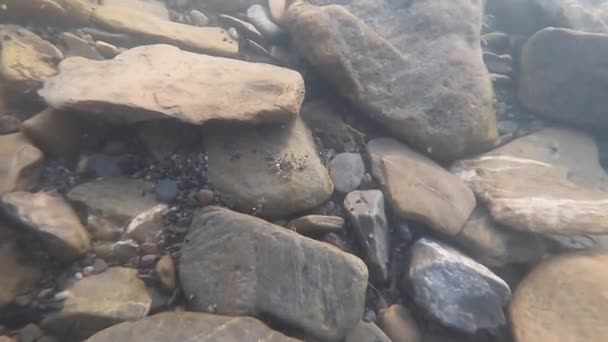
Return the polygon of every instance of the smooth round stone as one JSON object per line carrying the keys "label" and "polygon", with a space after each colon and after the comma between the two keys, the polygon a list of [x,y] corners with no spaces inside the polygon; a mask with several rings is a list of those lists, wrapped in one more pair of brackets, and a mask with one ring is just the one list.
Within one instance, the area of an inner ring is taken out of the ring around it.
{"label": "smooth round stone", "polygon": [[173,180],[169,179],[163,179],[158,182],[155,187],[154,192],[155,195],[158,200],[165,203],[170,203],[175,200],[177,196],[179,191],[178,189],[177,182]]}
{"label": "smooth round stone", "polygon": [[361,155],[357,153],[340,153],[333,158],[330,163],[329,168],[331,178],[335,187],[335,190],[342,193],[348,193],[358,188],[362,181],[365,171],[365,166]]}

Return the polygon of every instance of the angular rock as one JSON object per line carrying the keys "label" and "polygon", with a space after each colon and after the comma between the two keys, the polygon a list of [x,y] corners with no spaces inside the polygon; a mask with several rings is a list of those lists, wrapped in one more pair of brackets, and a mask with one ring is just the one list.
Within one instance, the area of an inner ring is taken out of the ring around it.
{"label": "angular rock", "polygon": [[160,235],[163,229],[162,222],[162,218],[169,210],[168,206],[164,204],[159,204],[142,212],[133,218],[127,227],[123,237],[128,239],[132,239],[140,243],[151,241],[155,241]]}
{"label": "angular rock", "polygon": [[484,52],[483,56],[484,62],[490,73],[494,74],[511,75],[513,68],[512,66],[513,62],[511,56],[507,54],[501,55],[496,54],[491,52]]}
{"label": "angular rock", "polygon": [[23,134],[19,133],[4,135],[0,135],[0,194],[18,190],[29,190],[36,186],[40,175],[43,158],[42,152],[31,144]]}
{"label": "angular rock", "polygon": [[475,260],[489,267],[499,267],[515,263],[522,263],[531,264],[541,259],[547,252],[547,247],[544,241],[541,237],[534,234],[514,231],[494,222],[487,209],[482,206],[478,205],[458,235],[454,237],[455,243],[470,254]]}
{"label": "angular rock", "polygon": [[61,51],[48,41],[44,40],[35,34],[19,26],[11,25],[0,25],[0,44],[1,48],[0,57],[0,76],[9,91],[19,93],[39,88],[45,80],[57,73],[56,65],[63,57]]}
{"label": "angular rock", "polygon": [[422,335],[412,314],[403,306],[398,304],[394,304],[383,310],[381,310],[379,318],[379,325],[392,342],[422,342]]}
{"label": "angular rock", "polygon": [[[339,93],[399,138],[439,159],[451,159],[489,147],[496,138],[495,115],[492,105],[493,91],[491,82],[481,56],[480,37],[482,14],[482,1],[452,1],[439,4],[430,0],[403,3],[386,0],[375,0],[372,5],[365,1],[347,1],[349,9],[339,6],[316,7],[306,4],[294,4],[288,8],[286,24],[295,44],[307,60],[321,72],[324,77],[334,85]],[[317,0],[317,4],[335,3],[335,0]]]}
{"label": "angular rock", "polygon": [[[17,118],[11,115],[4,115],[0,112],[0,135],[10,134],[19,132],[21,124],[21,121]],[[3,111],[3,106],[0,102],[0,111]]]}
{"label": "angular rock", "polygon": [[275,39],[283,33],[280,27],[271,20],[269,10],[265,7],[259,4],[255,4],[247,9],[247,16],[249,19],[263,35],[267,39]]}
{"label": "angular rock", "polygon": [[356,135],[355,130],[345,123],[340,114],[333,104],[325,100],[314,100],[305,103],[302,107],[300,112],[300,116],[310,129],[315,137],[319,139],[322,147],[331,148],[339,152],[350,152],[354,151],[358,141],[361,137]]}
{"label": "angular rock", "polygon": [[0,199],[0,206],[5,214],[13,220],[36,234],[42,241],[50,255],[62,261],[71,261],[87,253],[91,247],[90,237],[87,231],[72,208],[61,196],[48,193],[13,192],[3,195]]}
{"label": "angular rock", "polygon": [[311,215],[307,215],[293,220],[288,223],[288,227],[289,227],[298,233],[303,235],[336,232],[343,231],[345,223],[343,218],[339,216]]}
{"label": "angular rock", "polygon": [[217,125],[209,125],[203,135],[204,143],[208,158],[208,177],[214,189],[226,203],[243,212],[254,212],[264,217],[275,218],[285,217],[320,205],[327,201],[333,192],[334,188],[326,168],[321,164],[311,135],[304,123],[298,119],[284,125],[267,125],[254,128]]}
{"label": "angular rock", "polygon": [[126,178],[110,178],[81,184],[71,189],[67,195],[70,200],[86,207],[89,215],[101,216],[114,222],[120,226],[126,226],[138,215],[154,207],[159,204],[152,193],[153,184],[144,181]]}
{"label": "angular rock", "polygon": [[86,0],[29,0],[25,1],[21,0],[3,0],[2,3],[5,7],[0,13],[0,18],[7,19],[23,18],[38,23],[44,23],[56,25],[80,25],[85,24],[90,20],[94,7],[90,1]]}
{"label": "angular rock", "polygon": [[572,342],[595,341],[603,341],[607,333],[605,320],[608,315],[608,298],[605,294],[608,277],[608,254],[583,254],[579,253],[557,257],[544,262],[537,266],[520,284],[516,290],[510,310],[514,337],[517,342],[556,341]]}
{"label": "angular rock", "polygon": [[430,315],[446,326],[468,333],[474,333],[480,330],[499,328],[507,322],[502,308],[509,302],[512,294],[508,285],[484,266],[454,249],[445,245],[423,238],[415,243],[412,248],[412,259],[407,277],[414,294],[415,302]]}
{"label": "angular rock", "polygon": [[151,299],[142,280],[137,277],[137,270],[119,267],[112,267],[102,273],[90,276],[77,281],[64,290],[67,298],[61,310],[48,316],[42,321],[42,325],[45,330],[67,339],[84,340],[99,331],[116,324],[126,321],[137,320],[143,318],[148,314],[151,303]]}
{"label": "angular rock", "polygon": [[263,315],[298,329],[315,338],[336,341],[342,339],[358,322],[363,313],[365,292],[368,278],[367,269],[362,261],[327,244],[310,239],[257,218],[216,207],[208,207],[201,210],[194,219],[183,248],[179,266],[179,274],[183,290],[190,301],[191,307],[197,311],[211,311],[225,315]]}
{"label": "angular rock", "polygon": [[120,341],[143,342],[175,342],[196,341],[219,342],[295,342],[299,341],[272,330],[262,322],[250,317],[232,317],[189,312],[165,312],[134,322],[126,322],[101,331],[90,338],[85,342],[111,342]]}
{"label": "angular rock", "polygon": [[387,138],[378,138],[369,142],[366,149],[372,168],[372,173],[383,189],[395,214],[401,218],[414,220],[424,223],[437,232],[452,236],[458,234],[476,205],[475,196],[465,183],[431,160],[393,139]]}
{"label": "angular rock", "polygon": [[587,234],[608,234],[608,186],[606,174],[599,164],[597,147],[592,137],[582,132],[556,128],[547,128],[527,136],[521,137],[488,153],[472,159],[456,162],[451,170],[466,182],[473,190],[479,199],[487,205],[494,220],[512,229],[527,232],[568,235]]}
{"label": "angular rock", "polygon": [[361,183],[365,172],[365,165],[360,154],[356,153],[342,153],[335,156],[331,161],[329,165],[329,171],[336,191],[343,193],[347,193],[357,189]]}
{"label": "angular rock", "polygon": [[64,57],[81,57],[94,60],[102,60],[103,58],[95,48],[87,40],[83,39],[76,35],[68,32],[64,32],[61,36],[66,47],[67,47],[67,51]]}
{"label": "angular rock", "polygon": [[113,58],[119,54],[121,52],[120,49],[113,45],[109,43],[101,41],[96,41],[95,43],[95,47],[96,49],[103,57],[108,58]]}
{"label": "angular rock", "polygon": [[[264,43],[265,39],[261,32],[252,24],[248,22],[232,16],[224,14],[221,14],[217,17],[222,20],[226,26],[235,27],[241,35],[245,38],[251,39],[255,44],[255,42]],[[258,47],[263,49],[261,46]]]}
{"label": "angular rock", "polygon": [[603,60],[601,56],[608,52],[608,35],[587,33],[565,29],[545,28],[529,39],[524,46],[521,57],[521,67],[518,94],[519,99],[524,107],[546,118],[592,128],[603,128],[608,127],[608,116],[604,110],[608,102],[602,91],[602,84],[608,83],[608,76],[598,70],[603,70]]}
{"label": "angular rock", "polygon": [[[153,45],[139,47],[126,51],[112,60],[94,61],[78,58],[69,58],[60,64],[60,73],[46,82],[40,93],[51,107],[62,109],[74,109],[98,114],[105,118],[122,122],[134,122],[165,118],[175,118],[192,124],[201,124],[211,120],[254,123],[288,121],[297,115],[304,96],[304,85],[301,75],[294,71],[265,64],[254,63],[190,53],[168,45]],[[99,86],[99,78],[104,78],[104,87]],[[148,89],[139,93],[138,89]]]}
{"label": "angular rock", "polygon": [[360,244],[363,248],[365,255],[365,260],[368,267],[371,278],[382,282],[386,281],[388,277],[389,245],[388,235],[389,236],[387,220],[384,205],[384,198],[381,190],[368,190],[364,191],[354,191],[349,193],[344,200],[344,207],[350,220]]}
{"label": "angular rock", "polygon": [[[93,21],[100,26],[116,32],[124,32],[138,37],[149,44],[170,44],[186,50],[220,56],[235,57],[239,50],[238,42],[233,39],[222,29],[218,27],[199,27],[177,23],[161,19],[147,13],[119,6],[100,6],[95,9],[93,16]],[[166,57],[168,62],[173,57]]]}
{"label": "angular rock", "polygon": [[376,324],[368,322],[361,321],[347,336],[344,342],[392,342]]}

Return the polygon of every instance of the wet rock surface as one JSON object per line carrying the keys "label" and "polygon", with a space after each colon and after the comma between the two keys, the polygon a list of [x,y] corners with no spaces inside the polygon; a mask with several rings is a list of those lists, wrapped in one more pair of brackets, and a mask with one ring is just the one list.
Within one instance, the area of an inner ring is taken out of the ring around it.
{"label": "wet rock surface", "polygon": [[0,194],[18,190],[29,190],[33,188],[37,185],[39,179],[43,157],[42,152],[37,148],[21,133],[14,133],[0,136]]}

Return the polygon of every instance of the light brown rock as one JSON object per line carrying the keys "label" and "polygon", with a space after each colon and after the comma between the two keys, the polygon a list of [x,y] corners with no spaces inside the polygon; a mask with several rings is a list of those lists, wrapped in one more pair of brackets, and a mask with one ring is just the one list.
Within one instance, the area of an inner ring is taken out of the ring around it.
{"label": "light brown rock", "polygon": [[380,183],[395,214],[406,219],[415,220],[426,224],[436,231],[448,235],[454,235],[458,234],[476,205],[476,201],[473,193],[464,182],[428,158],[412,150],[403,144],[393,139],[387,138],[377,138],[368,143],[366,150],[372,165],[372,174]]}
{"label": "light brown rock", "polygon": [[85,24],[89,21],[93,11],[94,6],[90,1],[86,0],[2,0],[1,4],[6,6],[0,13],[0,18],[4,19],[8,18],[13,19],[26,19],[38,23],[44,23],[56,25],[66,25]]}
{"label": "light brown rock", "polygon": [[541,342],[548,341],[571,342],[579,342],[604,341],[608,333],[608,327],[605,323],[608,316],[608,297],[606,293],[606,285],[608,281],[608,254],[573,254],[557,257],[544,262],[535,268],[520,284],[516,290],[510,310],[514,336],[516,342]]}
{"label": "light brown rock", "polygon": [[345,223],[343,218],[338,216],[312,215],[307,215],[294,219],[287,224],[290,228],[303,235],[319,233],[323,233],[338,232],[343,230]]}
{"label": "light brown rock", "polygon": [[286,10],[286,0],[268,0],[268,5],[272,19],[278,23],[281,23],[284,19],[285,14]]}
{"label": "light brown rock", "polygon": [[[304,85],[301,75],[295,71],[270,65],[190,53],[168,45],[154,45],[139,47],[126,51],[112,60],[102,61],[92,61],[80,58],[69,58],[60,64],[60,73],[48,81],[40,92],[50,106],[61,109],[73,109],[100,115],[104,118],[121,122],[135,122],[166,118],[175,118],[189,123],[200,124],[210,121],[225,121],[255,123],[288,121],[296,117],[304,97]],[[104,87],[99,86],[99,78],[104,78]]]}
{"label": "light brown rock", "polygon": [[71,338],[81,340],[85,339],[97,332],[110,326],[126,321],[141,319],[148,314],[151,303],[151,299],[142,280],[137,277],[137,270],[119,267],[112,267],[102,273],[90,276],[77,281],[65,290],[67,298],[61,310],[46,317],[42,323],[44,329],[67,339]]}
{"label": "light brown rock", "polygon": [[583,234],[608,234],[608,178],[598,162],[597,147],[592,137],[579,131],[554,128],[549,128],[515,140],[497,149],[475,158],[458,162],[452,167],[452,171],[467,183],[473,190],[479,199],[487,205],[494,220],[512,229],[529,232],[570,235]]}
{"label": "light brown rock", "polygon": [[39,178],[43,156],[42,152],[31,144],[23,134],[19,133],[5,135],[0,135],[0,194],[17,190],[28,190],[33,188],[37,183]]}
{"label": "light brown rock", "polygon": [[161,0],[104,0],[103,3],[106,6],[110,6],[123,7],[140,12],[143,12],[147,14],[152,15],[161,19],[165,20],[169,20],[169,11],[166,6],[165,2]]}
{"label": "light brown rock", "polygon": [[239,46],[238,42],[230,37],[226,31],[218,27],[199,27],[182,24],[160,19],[147,13],[127,8],[123,6],[100,6],[94,10],[93,20],[98,25],[113,31],[131,34],[139,37],[149,44],[158,43],[171,44],[187,50],[221,56],[232,57],[238,56]]}
{"label": "light brown rock", "polygon": [[378,323],[381,328],[386,334],[392,342],[422,342],[422,335],[413,316],[408,309],[403,306],[398,304],[395,304],[385,309],[381,310]]}
{"label": "light brown rock", "polygon": [[157,263],[155,269],[160,281],[164,288],[171,291],[175,289],[176,285],[176,269],[174,261],[170,255],[163,255]]}
{"label": "light brown rock", "polygon": [[151,208],[140,213],[131,220],[123,236],[125,239],[132,239],[140,243],[151,241],[156,241],[163,229],[162,223],[162,219],[169,209],[167,205],[163,204],[159,204]]}
{"label": "light brown rock", "polygon": [[345,338],[344,342],[392,342],[380,328],[375,324],[371,322],[367,322],[361,321]]}
{"label": "light brown rock", "polygon": [[50,255],[62,261],[71,261],[81,256],[90,250],[90,236],[69,204],[59,195],[41,192],[40,193],[14,192],[3,195],[0,199],[0,206],[5,214],[18,223],[36,234],[42,241]]}
{"label": "light brown rock", "polygon": [[86,40],[74,34],[67,32],[61,34],[63,42],[67,48],[65,55],[65,57],[83,57],[88,59],[97,60],[102,60],[103,58],[93,45]]}

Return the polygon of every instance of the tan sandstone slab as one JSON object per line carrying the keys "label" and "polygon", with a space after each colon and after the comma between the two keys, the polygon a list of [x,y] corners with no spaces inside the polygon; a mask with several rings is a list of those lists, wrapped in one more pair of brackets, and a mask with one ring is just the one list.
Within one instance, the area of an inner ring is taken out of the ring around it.
{"label": "tan sandstone slab", "polygon": [[607,293],[608,275],[608,254],[570,254],[551,259],[537,266],[520,284],[515,293],[510,310],[514,335],[516,342],[598,342],[605,341],[608,334],[608,326],[606,322],[608,315],[608,297]]}
{"label": "tan sandstone slab", "polygon": [[[304,85],[301,75],[295,71],[266,64],[248,62],[187,52],[168,45],[152,45],[138,47],[124,52],[112,60],[102,61],[93,61],[82,58],[68,58],[60,64],[60,73],[46,82],[40,93],[51,107],[62,109],[74,109],[101,115],[105,118],[122,122],[134,122],[165,118],[175,118],[189,123],[200,124],[210,121],[225,121],[255,123],[288,121],[296,117],[304,97]],[[105,80],[101,86],[99,79]]]}
{"label": "tan sandstone slab", "polygon": [[548,128],[533,134],[519,138],[499,148],[473,159],[459,161],[453,165],[452,171],[466,182],[473,190],[479,199],[487,205],[494,220],[510,228],[523,231],[552,234],[574,235],[579,234],[608,234],[608,177],[599,164],[597,146],[592,137],[582,132],[557,128]]}

